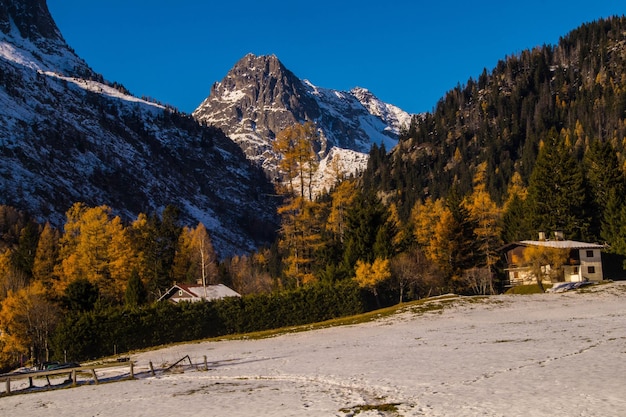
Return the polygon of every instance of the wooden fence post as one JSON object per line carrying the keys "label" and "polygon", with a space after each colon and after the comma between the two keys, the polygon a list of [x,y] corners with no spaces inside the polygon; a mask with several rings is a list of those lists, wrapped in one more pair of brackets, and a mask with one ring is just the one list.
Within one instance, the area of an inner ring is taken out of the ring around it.
{"label": "wooden fence post", "polygon": [[94,381],[95,385],[98,385],[99,383],[99,381],[96,374],[95,368],[92,368],[92,374]]}
{"label": "wooden fence post", "polygon": [[155,373],[152,361],[149,361],[149,365],[152,377],[153,376],[155,376]]}
{"label": "wooden fence post", "polygon": [[132,361],[130,361],[130,379],[134,379],[134,365]]}
{"label": "wooden fence post", "polygon": [[7,377],[6,382],[6,391],[7,395],[9,395],[11,394],[10,379],[11,378]]}
{"label": "wooden fence post", "polygon": [[208,366],[207,357],[208,356],[204,355],[204,370],[207,371],[208,371]]}

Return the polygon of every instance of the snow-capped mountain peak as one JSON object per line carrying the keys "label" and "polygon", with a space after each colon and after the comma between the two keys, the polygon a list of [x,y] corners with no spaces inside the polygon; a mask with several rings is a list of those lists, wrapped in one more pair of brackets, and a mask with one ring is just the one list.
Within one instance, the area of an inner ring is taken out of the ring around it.
{"label": "snow-capped mountain peak", "polygon": [[[315,122],[321,140],[319,156],[322,161],[336,148],[367,154],[374,143],[383,144],[389,150],[396,145],[401,128],[409,126],[411,115],[392,105],[382,102],[366,89],[358,87],[346,92],[319,87],[307,80],[300,80],[281,63],[276,56],[258,56],[248,54],[235,64],[221,82],[215,83],[209,96],[192,114],[198,120],[218,127],[239,144],[249,158],[261,166],[273,178],[276,172],[279,156],[272,151],[272,143],[277,133],[291,125],[308,121]],[[360,162],[354,169],[363,169],[363,158],[359,158]],[[348,153],[337,152],[334,157]]]}

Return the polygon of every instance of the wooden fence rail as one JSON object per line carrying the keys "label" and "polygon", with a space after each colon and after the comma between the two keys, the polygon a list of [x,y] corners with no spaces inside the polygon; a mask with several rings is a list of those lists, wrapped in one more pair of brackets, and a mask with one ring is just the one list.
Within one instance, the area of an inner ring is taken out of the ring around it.
{"label": "wooden fence rail", "polygon": [[48,387],[52,387],[50,380],[50,376],[67,375],[73,387],[77,385],[77,374],[80,372],[89,373],[95,384],[100,384],[95,370],[108,368],[129,366],[129,379],[134,379],[134,365],[132,361],[125,364],[116,363],[96,365],[90,365],[71,368],[50,370],[39,371],[23,373],[5,374],[0,376],[0,385],[5,382],[5,389],[4,393],[0,393],[0,395],[12,395],[11,382],[28,379],[29,383],[29,389],[35,387],[34,380],[44,378],[46,379]]}

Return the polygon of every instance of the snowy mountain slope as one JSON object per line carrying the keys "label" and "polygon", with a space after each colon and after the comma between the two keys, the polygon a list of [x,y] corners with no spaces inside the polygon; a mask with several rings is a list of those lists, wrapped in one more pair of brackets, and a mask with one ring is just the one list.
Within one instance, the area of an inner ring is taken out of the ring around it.
{"label": "snowy mountain slope", "polygon": [[181,219],[188,224],[203,222],[212,235],[216,249],[223,256],[252,249],[270,238],[275,228],[274,202],[269,198],[272,188],[261,171],[250,164],[239,148],[218,129],[201,126],[190,117],[134,97],[121,88],[108,84],[66,45],[48,12],[44,0],[16,0],[0,6],[0,202],[29,212],[42,221],[48,220],[58,226],[63,222],[65,211],[76,201],[94,205],[107,204],[126,219],[134,219],[139,212],[149,213],[158,212],[168,205],[176,205],[181,211]]}
{"label": "snowy mountain slope", "polygon": [[[235,64],[222,81],[213,85],[210,95],[192,114],[197,120],[219,127],[241,147],[249,158],[254,161],[273,177],[276,170],[277,157],[272,150],[272,142],[280,131],[292,124],[312,120],[316,125],[320,136],[319,155],[323,165],[329,165],[329,161],[324,161],[334,148],[350,150],[364,154],[368,153],[373,143],[384,144],[388,150],[395,146],[401,127],[409,127],[411,115],[394,106],[382,102],[364,88],[356,88],[348,92],[320,88],[305,80],[300,80],[281,63],[276,56],[257,56],[249,54]],[[348,160],[341,163],[351,174],[361,168],[363,164],[351,165]],[[335,158],[352,153],[335,152]]]}

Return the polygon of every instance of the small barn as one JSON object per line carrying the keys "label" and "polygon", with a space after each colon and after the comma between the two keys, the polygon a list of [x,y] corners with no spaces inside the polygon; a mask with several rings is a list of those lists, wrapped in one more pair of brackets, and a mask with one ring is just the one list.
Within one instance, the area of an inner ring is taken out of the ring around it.
{"label": "small barn", "polygon": [[240,297],[240,294],[228,287],[222,284],[214,285],[188,284],[175,284],[164,294],[160,297],[158,301],[164,301],[166,300],[175,303],[184,302],[212,301],[230,297]]}

